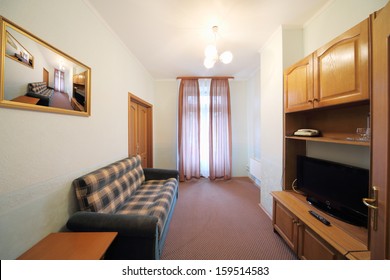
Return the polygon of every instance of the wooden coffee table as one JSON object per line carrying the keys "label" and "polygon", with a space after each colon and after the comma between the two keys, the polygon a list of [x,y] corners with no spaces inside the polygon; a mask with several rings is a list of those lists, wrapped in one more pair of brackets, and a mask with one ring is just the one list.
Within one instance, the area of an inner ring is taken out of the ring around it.
{"label": "wooden coffee table", "polygon": [[116,236],[118,232],[61,232],[59,233],[51,233],[19,257],[18,260],[96,260],[103,259],[106,251]]}
{"label": "wooden coffee table", "polygon": [[11,101],[23,103],[32,104],[34,105],[38,103],[40,99],[38,98],[28,96],[24,95],[22,96],[20,96],[11,100]]}

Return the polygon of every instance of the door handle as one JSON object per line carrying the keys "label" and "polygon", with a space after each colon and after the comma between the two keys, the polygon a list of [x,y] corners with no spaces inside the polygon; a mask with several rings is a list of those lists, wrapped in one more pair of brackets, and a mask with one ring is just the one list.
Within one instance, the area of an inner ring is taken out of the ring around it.
{"label": "door handle", "polygon": [[375,186],[373,186],[372,189],[372,198],[363,198],[362,200],[365,205],[370,209],[373,210],[373,230],[375,231],[377,230],[378,218],[378,188]]}
{"label": "door handle", "polygon": [[374,186],[372,187],[373,193],[373,198],[364,198],[362,199],[364,204],[371,209],[377,210],[378,208],[377,204],[378,204],[377,198],[378,194],[378,190],[376,186]]}

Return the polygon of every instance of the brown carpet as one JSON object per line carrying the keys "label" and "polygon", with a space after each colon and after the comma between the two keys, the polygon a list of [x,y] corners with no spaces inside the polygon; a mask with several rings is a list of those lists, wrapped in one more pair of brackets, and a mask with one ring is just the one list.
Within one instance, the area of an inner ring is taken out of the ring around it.
{"label": "brown carpet", "polygon": [[54,91],[54,93],[51,99],[50,106],[50,107],[54,107],[59,108],[73,110],[73,109],[69,100],[69,97],[67,93],[57,92],[59,91]]}
{"label": "brown carpet", "polygon": [[259,189],[247,178],[235,178],[229,181],[218,181],[212,182],[207,179],[195,180],[179,184],[179,198],[171,222],[161,259],[166,260],[180,259],[185,260],[226,260],[230,259],[243,260],[283,260],[296,259],[295,255],[287,246],[279,236],[273,232],[272,221],[259,206]]}

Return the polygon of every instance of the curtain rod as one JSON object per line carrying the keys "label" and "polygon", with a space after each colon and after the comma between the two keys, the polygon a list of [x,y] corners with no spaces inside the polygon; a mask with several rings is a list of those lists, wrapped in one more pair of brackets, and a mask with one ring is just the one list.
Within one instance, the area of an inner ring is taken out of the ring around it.
{"label": "curtain rod", "polygon": [[175,79],[234,79],[234,77],[232,76],[180,76]]}

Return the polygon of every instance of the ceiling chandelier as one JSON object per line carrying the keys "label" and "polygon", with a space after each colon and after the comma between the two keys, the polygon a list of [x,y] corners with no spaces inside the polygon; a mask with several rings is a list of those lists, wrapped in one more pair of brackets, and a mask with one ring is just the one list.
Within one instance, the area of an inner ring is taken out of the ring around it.
{"label": "ceiling chandelier", "polygon": [[232,60],[233,58],[233,54],[229,51],[225,51],[220,55],[218,55],[218,51],[216,45],[218,29],[218,26],[214,26],[213,25],[212,30],[214,34],[214,44],[212,44],[208,45],[205,49],[205,53],[204,66],[208,69],[212,68],[218,60],[225,64],[229,64]]}

